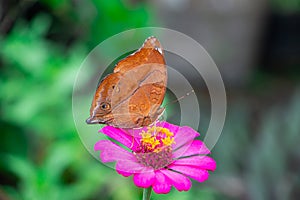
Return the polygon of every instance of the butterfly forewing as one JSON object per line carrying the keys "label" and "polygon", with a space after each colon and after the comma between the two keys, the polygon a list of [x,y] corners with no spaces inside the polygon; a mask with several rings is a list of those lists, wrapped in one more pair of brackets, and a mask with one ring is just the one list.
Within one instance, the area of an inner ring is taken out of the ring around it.
{"label": "butterfly forewing", "polygon": [[[114,69],[114,72],[106,77],[97,88],[90,111],[90,117],[87,121],[87,123],[103,123],[117,127],[124,128],[135,128],[148,125],[154,122],[163,110],[160,107],[165,95],[167,79],[167,74],[164,57],[160,43],[155,37],[151,37],[146,40],[141,48],[124,59],[118,62]],[[105,103],[107,103],[109,108],[106,108]]]}

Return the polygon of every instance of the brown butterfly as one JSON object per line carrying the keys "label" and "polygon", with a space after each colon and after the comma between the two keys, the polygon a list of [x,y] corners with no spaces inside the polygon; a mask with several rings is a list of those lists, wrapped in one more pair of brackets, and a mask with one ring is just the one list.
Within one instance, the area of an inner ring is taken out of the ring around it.
{"label": "brown butterfly", "polygon": [[90,110],[90,117],[85,121],[89,124],[105,124],[121,128],[136,128],[149,125],[156,121],[159,116],[163,113],[164,109],[160,107],[162,103],[166,91],[167,73],[164,57],[163,50],[159,41],[154,37],[148,37],[140,49],[117,63],[113,72],[105,77],[100,83],[95,93]]}

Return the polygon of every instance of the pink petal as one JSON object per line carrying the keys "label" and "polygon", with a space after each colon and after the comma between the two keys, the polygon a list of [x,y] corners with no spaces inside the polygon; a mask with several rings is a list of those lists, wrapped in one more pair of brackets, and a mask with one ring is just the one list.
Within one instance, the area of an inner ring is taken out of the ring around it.
{"label": "pink petal", "polygon": [[196,167],[202,169],[214,171],[216,168],[216,161],[211,158],[207,156],[191,156],[193,157],[188,157],[179,159],[174,161],[172,164],[175,165],[187,165]]}
{"label": "pink petal", "polygon": [[129,152],[112,142],[108,140],[100,140],[95,144],[94,149],[96,151],[101,151],[100,156],[102,162],[110,162],[122,160],[133,160],[137,159],[133,156],[133,154]]}
{"label": "pink petal", "polygon": [[174,138],[175,144],[172,145],[172,148],[175,150],[183,145],[188,144],[190,144],[193,140],[196,137],[200,135],[199,133],[195,131],[192,128],[185,126],[179,129]]}
{"label": "pink petal", "polygon": [[153,169],[140,164],[140,163],[135,162],[130,160],[124,161],[126,160],[121,160],[123,161],[118,161],[116,165],[116,171],[120,174],[124,176],[128,176],[132,174],[139,173],[147,173],[153,171]]}
{"label": "pink petal", "polygon": [[203,182],[208,179],[209,175],[209,173],[205,170],[198,168],[190,166],[184,166],[170,165],[169,168],[176,171],[188,176],[200,182]]}
{"label": "pink petal", "polygon": [[182,146],[178,149],[173,152],[173,158],[186,157],[186,156],[199,155],[205,155],[210,153],[209,149],[208,149],[202,141],[198,140],[194,140],[190,143],[186,143],[186,144]]}
{"label": "pink petal", "polygon": [[153,186],[153,191],[159,194],[165,194],[170,192],[171,188],[171,182],[167,179],[165,175],[159,171],[156,171],[155,174],[155,180]]}
{"label": "pink petal", "polygon": [[133,174],[128,172],[115,170],[118,172],[118,173],[125,177],[128,177],[132,175]]}
{"label": "pink petal", "polygon": [[191,183],[190,179],[189,179],[185,176],[176,172],[170,171],[171,170],[162,169],[164,170],[160,170],[171,182],[172,185],[179,191],[188,191],[191,187],[192,183]]}
{"label": "pink petal", "polygon": [[151,172],[143,173],[139,173],[135,174],[134,173],[133,180],[136,186],[144,188],[146,188],[150,187],[153,183],[155,179],[155,175],[154,171],[149,171]]}
{"label": "pink petal", "polygon": [[166,128],[170,130],[170,132],[174,133],[174,135],[176,135],[180,127],[176,125],[166,122],[159,122],[157,126],[160,126]]}
{"label": "pink petal", "polygon": [[117,141],[134,151],[136,150],[139,145],[138,141],[131,135],[130,134],[129,132],[122,129],[117,128],[110,126],[105,126],[98,132],[101,132],[113,139]]}

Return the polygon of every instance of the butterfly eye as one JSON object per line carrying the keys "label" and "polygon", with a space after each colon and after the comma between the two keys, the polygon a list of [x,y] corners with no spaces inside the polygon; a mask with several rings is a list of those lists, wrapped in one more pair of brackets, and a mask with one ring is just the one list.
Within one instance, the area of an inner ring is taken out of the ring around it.
{"label": "butterfly eye", "polygon": [[110,109],[110,104],[105,102],[104,102],[100,104],[100,108],[105,111]]}

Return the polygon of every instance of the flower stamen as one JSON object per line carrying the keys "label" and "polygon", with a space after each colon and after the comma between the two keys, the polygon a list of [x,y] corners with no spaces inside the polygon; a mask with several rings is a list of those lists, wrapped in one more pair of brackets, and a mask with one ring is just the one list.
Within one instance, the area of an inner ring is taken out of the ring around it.
{"label": "flower stamen", "polygon": [[171,145],[175,143],[174,140],[174,133],[172,133],[169,129],[161,127],[154,126],[152,127],[148,127],[148,131],[143,131],[140,133],[141,137],[142,137],[140,141],[141,143],[140,147],[135,153],[135,155],[139,162],[147,166],[153,167],[155,169],[163,168],[172,162],[172,149]]}

